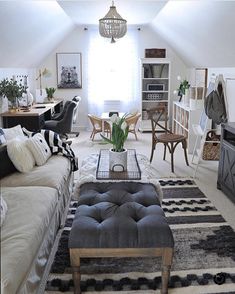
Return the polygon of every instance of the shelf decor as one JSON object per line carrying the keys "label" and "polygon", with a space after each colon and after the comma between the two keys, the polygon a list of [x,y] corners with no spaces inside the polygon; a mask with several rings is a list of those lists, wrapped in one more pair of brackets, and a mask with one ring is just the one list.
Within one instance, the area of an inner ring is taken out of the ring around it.
{"label": "shelf decor", "polygon": [[142,58],[141,61],[142,68],[141,75],[141,109],[142,117],[141,124],[139,130],[143,132],[146,131],[151,131],[151,122],[146,112],[152,108],[160,106],[167,106],[168,109],[169,107],[170,80],[170,60],[163,58]]}
{"label": "shelf decor", "polygon": [[152,49],[145,49],[145,58],[165,58],[166,56],[166,49],[150,48]]}
{"label": "shelf decor", "polygon": [[57,87],[60,89],[67,89],[82,88],[82,72],[81,57],[81,53],[58,53],[56,54],[57,66]]}

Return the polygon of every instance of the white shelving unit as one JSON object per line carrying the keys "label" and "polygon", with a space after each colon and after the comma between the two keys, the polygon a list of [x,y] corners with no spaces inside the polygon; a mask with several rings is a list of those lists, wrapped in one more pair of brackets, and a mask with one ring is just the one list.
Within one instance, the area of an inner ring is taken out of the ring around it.
{"label": "white shelving unit", "polygon": [[173,102],[173,132],[184,135],[189,139],[187,140],[188,146],[188,154],[192,154],[196,139],[196,136],[193,131],[192,126],[194,124],[198,124],[199,122],[202,111],[202,109],[190,109],[190,107],[186,105],[181,102]]}
{"label": "white shelving unit", "polygon": [[169,110],[169,104],[170,82],[170,60],[163,58],[141,58],[141,69],[142,67],[141,76],[141,114],[142,114],[140,127],[139,130],[144,132],[145,131],[151,131],[151,122],[148,118],[147,111],[148,110],[162,104],[167,105]]}

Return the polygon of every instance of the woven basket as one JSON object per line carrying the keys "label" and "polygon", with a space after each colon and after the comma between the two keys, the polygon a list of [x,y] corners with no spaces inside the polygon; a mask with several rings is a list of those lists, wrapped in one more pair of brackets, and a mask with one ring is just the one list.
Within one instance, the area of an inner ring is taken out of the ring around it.
{"label": "woven basket", "polygon": [[207,134],[206,139],[206,141],[218,141],[218,143],[213,143],[205,142],[203,149],[203,154],[202,156],[203,160],[219,160],[220,152],[220,136],[216,135],[213,131],[209,131]]}

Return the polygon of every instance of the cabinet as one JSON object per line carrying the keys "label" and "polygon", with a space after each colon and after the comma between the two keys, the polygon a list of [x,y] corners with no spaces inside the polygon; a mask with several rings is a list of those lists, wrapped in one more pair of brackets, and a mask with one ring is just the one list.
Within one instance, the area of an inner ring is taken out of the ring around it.
{"label": "cabinet", "polygon": [[219,165],[218,173],[217,188],[220,189],[235,203],[235,122],[230,122],[232,123],[222,124],[221,133],[221,145]]}
{"label": "cabinet", "polygon": [[193,131],[192,125],[194,124],[198,124],[199,122],[202,110],[198,109],[190,109],[190,107],[181,102],[173,102],[173,132],[187,136],[188,152],[189,154],[193,153],[193,151],[195,144],[196,140],[196,136]]}
{"label": "cabinet", "polygon": [[166,104],[169,110],[170,77],[170,61],[164,58],[142,58],[141,61],[141,110],[142,118],[140,127],[140,131],[151,131],[151,122],[148,118],[147,110],[148,110],[162,104]]}

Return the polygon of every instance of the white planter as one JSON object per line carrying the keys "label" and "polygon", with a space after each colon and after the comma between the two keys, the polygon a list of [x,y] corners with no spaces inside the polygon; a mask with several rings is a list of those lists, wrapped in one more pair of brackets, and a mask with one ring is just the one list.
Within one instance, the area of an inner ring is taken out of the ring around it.
{"label": "white planter", "polygon": [[121,152],[115,152],[110,149],[109,152],[109,168],[111,171],[118,172],[122,172],[127,170],[127,149],[123,149],[125,150]]}
{"label": "white planter", "polygon": [[188,106],[189,106],[189,97],[190,99],[189,93],[189,89],[185,89],[184,102],[185,105]]}

